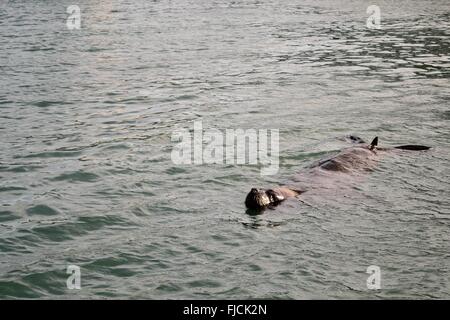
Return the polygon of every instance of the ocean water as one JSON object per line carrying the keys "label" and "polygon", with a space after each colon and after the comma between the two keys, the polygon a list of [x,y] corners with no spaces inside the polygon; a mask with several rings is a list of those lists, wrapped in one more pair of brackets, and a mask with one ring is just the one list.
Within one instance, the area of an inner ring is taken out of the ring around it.
{"label": "ocean water", "polygon": [[[64,1],[0,0],[0,298],[63,299],[235,299],[258,298],[281,299],[359,299],[450,298],[450,181],[450,81],[450,2],[446,0],[424,1],[318,1],[134,0]],[[243,199],[251,187],[272,187],[288,180],[313,162],[349,145],[342,138],[351,133],[368,140],[378,135],[381,145],[420,144],[432,146],[431,151],[395,153],[382,158],[377,167],[347,189],[324,193],[307,204],[292,200],[256,216],[246,212]],[[172,135],[177,128],[193,128],[194,121],[201,121],[204,129],[279,129],[280,168],[276,175],[262,176],[258,165],[217,164],[199,165],[176,165],[171,159]],[[367,6],[379,5],[382,29],[367,29]],[[366,269],[373,264],[381,270],[380,290],[368,290]],[[67,29],[68,5],[78,5],[81,10],[81,29]],[[80,267],[81,289],[70,290],[66,284],[70,264]]]}

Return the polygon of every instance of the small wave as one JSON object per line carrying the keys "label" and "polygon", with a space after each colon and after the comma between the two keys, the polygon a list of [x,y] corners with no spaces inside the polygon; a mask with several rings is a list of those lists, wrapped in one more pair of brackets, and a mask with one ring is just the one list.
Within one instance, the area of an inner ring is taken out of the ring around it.
{"label": "small wave", "polygon": [[82,171],[75,171],[77,172],[69,173],[65,173],[58,176],[50,179],[50,180],[55,181],[63,181],[82,182],[93,182],[98,180],[99,176],[93,173],[86,172]]}
{"label": "small wave", "polygon": [[81,152],[75,151],[47,151],[45,152],[35,153],[24,156],[23,158],[55,158],[72,157],[76,157],[81,155]]}
{"label": "small wave", "polygon": [[61,214],[57,210],[50,207],[44,204],[40,204],[28,208],[26,209],[26,213],[29,215],[46,215],[44,216],[56,215]]}
{"label": "small wave", "polygon": [[0,211],[0,222],[6,222],[19,219],[20,217],[15,214],[14,212],[9,211],[5,210],[7,211]]}

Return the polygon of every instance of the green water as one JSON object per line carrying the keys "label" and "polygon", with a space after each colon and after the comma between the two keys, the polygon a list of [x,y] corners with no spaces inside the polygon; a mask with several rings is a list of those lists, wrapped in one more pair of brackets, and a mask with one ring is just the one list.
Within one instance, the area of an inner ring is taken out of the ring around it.
{"label": "green water", "polygon": [[[193,1],[77,1],[82,13],[81,30],[66,29],[67,8],[73,1],[22,1],[1,1],[0,7],[0,298],[234,299],[248,298],[331,299],[392,298],[450,298],[449,241],[450,211],[449,193],[450,7],[449,1],[380,1],[382,30],[371,30],[366,27],[368,1]],[[291,200],[260,215],[247,215],[243,200],[251,187],[271,187],[287,180],[313,162],[349,144],[341,139],[350,133],[368,140],[379,135],[381,145],[422,144],[433,146],[429,152],[409,153],[384,157],[373,171],[345,191],[336,190],[311,199],[310,206]],[[193,128],[193,121],[202,121],[204,129],[280,129],[280,171],[275,175],[261,177],[259,165],[216,164],[179,166],[171,162],[172,135],[176,128]],[[366,268],[374,264],[381,268],[381,290],[368,290]],[[81,267],[81,290],[69,290],[66,285],[68,265]]]}

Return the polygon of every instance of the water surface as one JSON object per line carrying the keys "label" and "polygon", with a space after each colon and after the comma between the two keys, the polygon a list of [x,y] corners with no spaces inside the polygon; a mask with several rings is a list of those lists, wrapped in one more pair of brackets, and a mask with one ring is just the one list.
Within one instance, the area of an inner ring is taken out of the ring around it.
{"label": "water surface", "polygon": [[[449,193],[450,9],[449,1],[379,1],[382,29],[376,30],[366,28],[368,1],[229,1],[223,0],[141,1],[77,1],[82,13],[81,30],[66,29],[67,9],[74,1],[3,1],[0,5],[0,298],[103,298],[200,299],[267,298],[307,299],[450,298],[449,241],[450,211]],[[383,145],[418,143],[433,146],[431,151],[384,157],[378,166],[348,192],[335,192],[308,206],[292,200],[259,216],[248,215],[242,202],[252,186],[269,187],[289,179],[305,166],[349,144],[340,138],[353,133],[367,140],[377,135]],[[204,128],[233,129],[280,129],[280,173],[261,177],[259,166],[225,165],[180,166],[171,162],[171,135],[177,127],[192,128],[193,122],[202,120]],[[382,289],[374,292],[366,288],[366,268],[372,264],[382,268]],[[82,273],[82,290],[66,289],[66,267],[71,264],[79,265]]]}

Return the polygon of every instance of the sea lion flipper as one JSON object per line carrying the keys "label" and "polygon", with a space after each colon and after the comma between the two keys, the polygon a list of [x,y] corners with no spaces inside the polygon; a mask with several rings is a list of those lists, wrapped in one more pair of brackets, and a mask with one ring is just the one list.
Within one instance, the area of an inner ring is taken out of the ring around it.
{"label": "sea lion flipper", "polygon": [[377,146],[378,144],[378,137],[377,136],[372,140],[371,145],[372,146]]}
{"label": "sea lion flipper", "polygon": [[420,145],[401,145],[403,146],[399,146],[393,147],[397,149],[407,150],[416,151],[427,150],[431,148],[431,147]]}
{"label": "sea lion flipper", "polygon": [[378,137],[375,137],[372,141],[369,147],[370,150],[373,150],[378,144]]}

